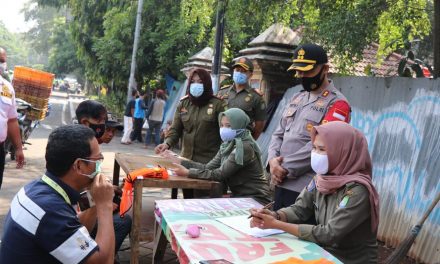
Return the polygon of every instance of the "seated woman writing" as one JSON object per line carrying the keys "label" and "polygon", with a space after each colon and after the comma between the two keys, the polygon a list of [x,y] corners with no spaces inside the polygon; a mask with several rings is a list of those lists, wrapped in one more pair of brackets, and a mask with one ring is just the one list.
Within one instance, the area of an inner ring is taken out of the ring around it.
{"label": "seated woman writing", "polygon": [[219,114],[220,131],[220,135],[223,142],[219,150],[216,155],[209,163],[205,164],[195,162],[181,158],[175,158],[172,152],[165,152],[163,156],[173,160],[178,168],[173,171],[179,176],[185,176],[192,178],[217,181],[225,184],[230,188],[233,197],[251,197],[261,203],[266,203],[270,201],[269,189],[268,182],[265,176],[261,160],[261,152],[257,144],[252,137],[250,131],[246,128],[250,121],[245,112],[237,108],[232,108]]}
{"label": "seated woman writing", "polygon": [[[310,241],[320,245],[344,263],[377,263],[377,247],[376,238],[379,219],[379,198],[372,181],[372,165],[366,140],[362,133],[344,122],[335,121],[313,128],[312,133],[313,150],[311,156],[311,166],[317,174],[307,187],[303,190],[293,205],[274,212],[264,209],[251,209],[252,218],[251,223],[252,227],[281,229],[301,239]],[[313,216],[318,224],[316,225],[300,224],[306,221]]]}

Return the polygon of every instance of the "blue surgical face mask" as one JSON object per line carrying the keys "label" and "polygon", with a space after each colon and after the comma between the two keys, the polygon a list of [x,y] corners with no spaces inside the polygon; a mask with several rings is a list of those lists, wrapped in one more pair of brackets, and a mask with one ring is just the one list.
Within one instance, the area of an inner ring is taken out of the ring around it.
{"label": "blue surgical face mask", "polygon": [[80,160],[88,162],[92,162],[95,163],[95,171],[91,174],[86,174],[80,173],[80,174],[85,176],[91,179],[94,179],[98,174],[102,172],[101,166],[102,164],[102,160],[96,160],[96,161],[85,159],[78,159]]}
{"label": "blue surgical face mask", "polygon": [[223,142],[227,142],[232,140],[234,139],[236,135],[236,131],[228,127],[221,127],[220,130],[220,136]]}
{"label": "blue surgical face mask", "polygon": [[233,73],[233,80],[235,84],[240,84],[238,85],[246,84],[248,80],[248,78],[246,74],[241,72],[235,71]]}
{"label": "blue surgical face mask", "polygon": [[236,136],[241,134],[244,130],[245,129],[236,129],[236,130],[229,127],[221,127],[220,130],[220,136],[223,142],[227,142],[233,140]]}
{"label": "blue surgical face mask", "polygon": [[191,83],[190,86],[190,94],[195,97],[199,97],[203,94],[204,90],[204,87],[202,83]]}

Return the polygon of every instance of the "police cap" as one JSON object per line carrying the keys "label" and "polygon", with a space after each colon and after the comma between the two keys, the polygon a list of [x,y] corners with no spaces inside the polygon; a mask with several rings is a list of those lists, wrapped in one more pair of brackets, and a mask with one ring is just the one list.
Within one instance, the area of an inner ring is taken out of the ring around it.
{"label": "police cap", "polygon": [[245,57],[242,57],[237,60],[236,61],[232,67],[233,69],[239,66],[246,70],[246,71],[250,71],[252,72],[254,68],[253,65],[253,64],[249,59]]}
{"label": "police cap", "polygon": [[328,62],[328,58],[325,50],[321,46],[314,44],[305,44],[298,47],[294,50],[293,63],[288,69],[288,71],[294,70],[299,71],[309,71],[313,69],[315,65],[324,64]]}

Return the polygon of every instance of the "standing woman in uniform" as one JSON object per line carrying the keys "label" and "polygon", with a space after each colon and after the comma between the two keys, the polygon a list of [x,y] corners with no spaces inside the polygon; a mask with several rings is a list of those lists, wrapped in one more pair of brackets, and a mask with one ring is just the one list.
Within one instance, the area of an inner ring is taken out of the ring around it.
{"label": "standing woman in uniform", "polygon": [[[372,165],[366,139],[360,131],[341,121],[334,121],[313,128],[311,135],[313,146],[311,157],[311,166],[317,174],[307,187],[303,190],[293,205],[274,212],[267,210],[251,209],[252,218],[251,225],[263,228],[275,228],[283,230],[305,240],[317,243],[344,263],[351,264],[377,263],[377,244],[376,239],[379,220],[379,199],[378,194],[372,182]],[[317,225],[302,224],[311,216],[315,217]]]}
{"label": "standing woman in uniform", "polygon": [[[201,163],[208,163],[216,154],[219,149],[221,142],[219,131],[219,124],[217,119],[220,113],[226,110],[226,104],[220,99],[214,96],[212,88],[211,76],[208,72],[202,69],[196,69],[190,75],[187,87],[187,95],[182,98],[176,109],[172,125],[164,142],[155,148],[156,155],[177,145],[180,139],[182,140],[181,156],[188,159]],[[193,190],[184,190],[184,198],[190,198],[194,197]]]}

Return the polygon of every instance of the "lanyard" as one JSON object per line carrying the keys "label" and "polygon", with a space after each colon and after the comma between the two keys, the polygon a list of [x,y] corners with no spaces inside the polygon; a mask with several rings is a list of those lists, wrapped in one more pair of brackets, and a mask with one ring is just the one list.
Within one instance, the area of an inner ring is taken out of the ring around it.
{"label": "lanyard", "polygon": [[47,176],[45,175],[43,175],[42,180],[43,181],[51,187],[64,198],[64,199],[70,206],[71,202],[67,194],[57,183]]}

